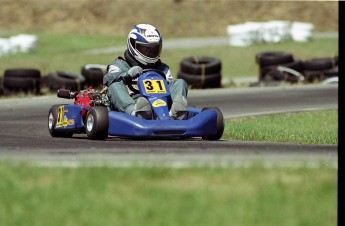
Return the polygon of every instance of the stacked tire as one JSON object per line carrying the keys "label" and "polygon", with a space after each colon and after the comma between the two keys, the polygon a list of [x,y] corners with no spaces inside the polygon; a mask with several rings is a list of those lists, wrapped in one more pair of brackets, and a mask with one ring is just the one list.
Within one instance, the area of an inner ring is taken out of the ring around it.
{"label": "stacked tire", "polygon": [[85,80],[85,85],[89,87],[90,86],[94,88],[101,88],[103,83],[103,78],[106,72],[107,66],[108,65],[94,64],[85,64],[87,65],[83,65],[81,69],[81,74],[84,76]]}
{"label": "stacked tire", "polygon": [[308,82],[323,81],[330,78],[334,77],[338,77],[338,57],[336,56],[337,57],[320,58],[316,58],[304,61],[304,70],[305,76]]}
{"label": "stacked tire", "polygon": [[303,61],[299,60],[295,60],[292,54],[283,52],[276,51],[269,51],[256,54],[256,62],[259,66],[259,82],[269,83],[270,82],[277,82],[286,81],[292,83],[296,83],[302,81],[306,83],[310,83],[319,81],[323,81],[329,78],[336,77],[338,76],[338,57],[318,58]]}
{"label": "stacked tire", "polygon": [[0,96],[18,92],[24,92],[26,93],[31,92],[35,94],[41,94],[41,87],[45,87],[54,92],[60,89],[66,89],[76,91],[82,90],[86,86],[96,88],[101,88],[103,80],[103,77],[106,71],[107,65],[95,64],[87,64],[81,67],[81,74],[64,71],[57,71],[49,73],[45,76],[42,77],[40,70],[32,68],[19,68],[9,69],[5,70],[3,77],[0,77]]}
{"label": "stacked tire", "polygon": [[0,77],[0,96],[4,95],[4,91],[2,85],[2,77]]}
{"label": "stacked tire", "polygon": [[5,70],[3,79],[2,83],[3,87],[3,93],[8,91],[8,92],[12,93],[13,92],[22,92],[29,93],[40,94],[41,84],[41,74],[40,70],[32,68],[17,68],[13,69],[9,69]]}
{"label": "stacked tire", "polygon": [[53,72],[48,74],[45,80],[46,85],[48,86],[51,91],[56,91],[59,89],[65,89],[74,90],[78,91],[87,87],[91,87],[96,89],[101,88],[103,80],[104,75],[107,67],[106,65],[96,64],[86,64],[81,67],[81,72],[80,74],[63,71],[59,71]]}
{"label": "stacked tire", "polygon": [[84,89],[85,82],[85,78],[82,75],[63,71],[57,71],[48,74],[46,80],[47,85],[51,92],[52,91],[56,91],[60,89],[65,89],[77,91]]}
{"label": "stacked tire", "polygon": [[221,61],[217,58],[205,56],[198,57],[188,57],[183,59],[180,63],[180,70],[178,73],[177,78],[183,79],[186,81],[190,88],[197,88],[201,89],[210,88],[217,88],[221,87]]}
{"label": "stacked tire", "polygon": [[303,61],[299,60],[295,60],[292,54],[278,51],[268,51],[266,52],[258,53],[255,58],[256,62],[259,66],[259,82],[274,82],[289,81],[287,82],[295,83],[304,79],[303,75],[304,71]]}

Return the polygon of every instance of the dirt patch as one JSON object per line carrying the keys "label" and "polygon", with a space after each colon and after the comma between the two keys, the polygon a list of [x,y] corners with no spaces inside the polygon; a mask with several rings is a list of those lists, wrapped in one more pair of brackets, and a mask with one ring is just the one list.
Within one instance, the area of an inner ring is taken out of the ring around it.
{"label": "dirt patch", "polygon": [[338,31],[338,1],[332,1],[243,1],[213,0],[99,0],[58,0],[15,0],[0,0],[0,33],[13,32],[38,32],[61,33],[96,34],[121,36],[126,35],[134,24],[141,23],[151,23],[158,27],[162,34],[172,37],[176,36],[185,37],[226,35],[226,27],[230,24],[242,23],[248,21],[259,21],[280,20],[309,22],[314,24],[316,32],[329,31]]}

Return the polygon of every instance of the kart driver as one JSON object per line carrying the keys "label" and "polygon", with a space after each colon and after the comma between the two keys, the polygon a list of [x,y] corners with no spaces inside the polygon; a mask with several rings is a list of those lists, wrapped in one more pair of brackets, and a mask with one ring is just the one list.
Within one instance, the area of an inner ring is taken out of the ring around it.
{"label": "kart driver", "polygon": [[108,87],[108,96],[110,100],[111,108],[119,111],[146,119],[152,119],[152,109],[147,99],[128,89],[126,86],[130,83],[136,80],[143,73],[143,69],[159,69],[164,73],[170,89],[172,99],[172,103],[169,115],[173,119],[183,119],[187,106],[187,98],[186,100],[188,89],[187,84],[184,80],[180,79],[173,80],[169,67],[160,60],[160,56],[162,48],[162,38],[159,32],[154,26],[147,24],[138,24],[133,27],[128,36],[127,41],[127,49],[124,53],[124,57],[119,57],[107,67],[107,73],[103,79],[103,84]]}

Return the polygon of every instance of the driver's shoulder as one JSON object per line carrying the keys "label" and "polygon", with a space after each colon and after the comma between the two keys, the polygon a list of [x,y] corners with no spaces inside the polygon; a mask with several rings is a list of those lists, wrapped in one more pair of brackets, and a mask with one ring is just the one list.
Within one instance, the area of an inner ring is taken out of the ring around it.
{"label": "driver's shoulder", "polygon": [[119,57],[115,59],[111,65],[118,67],[121,70],[119,71],[124,71],[129,69],[130,67],[130,66],[126,60],[121,57]]}

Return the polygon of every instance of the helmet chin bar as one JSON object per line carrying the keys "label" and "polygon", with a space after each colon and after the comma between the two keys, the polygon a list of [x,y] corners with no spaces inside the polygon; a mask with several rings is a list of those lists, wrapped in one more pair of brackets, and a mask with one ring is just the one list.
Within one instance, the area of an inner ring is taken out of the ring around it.
{"label": "helmet chin bar", "polygon": [[143,55],[139,52],[138,53],[138,54],[140,57],[135,56],[135,57],[137,60],[145,65],[150,64],[154,64],[159,60],[160,56],[159,56],[155,58],[149,58]]}
{"label": "helmet chin bar", "polygon": [[154,58],[149,58],[144,56],[137,51],[132,49],[133,50],[128,52],[133,56],[135,60],[144,65],[154,64],[159,60],[160,56],[157,56],[159,57],[152,59]]}

